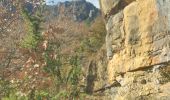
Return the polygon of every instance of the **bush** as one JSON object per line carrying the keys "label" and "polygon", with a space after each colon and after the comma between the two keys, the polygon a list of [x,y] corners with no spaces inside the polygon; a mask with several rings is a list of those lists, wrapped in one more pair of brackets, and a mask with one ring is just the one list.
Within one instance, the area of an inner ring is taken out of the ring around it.
{"label": "bush", "polygon": [[36,48],[37,45],[41,37],[40,32],[40,26],[41,20],[40,18],[33,15],[30,15],[28,11],[24,9],[22,10],[22,14],[24,18],[24,20],[26,24],[27,34],[24,39],[21,43],[21,46],[25,48],[33,49]]}

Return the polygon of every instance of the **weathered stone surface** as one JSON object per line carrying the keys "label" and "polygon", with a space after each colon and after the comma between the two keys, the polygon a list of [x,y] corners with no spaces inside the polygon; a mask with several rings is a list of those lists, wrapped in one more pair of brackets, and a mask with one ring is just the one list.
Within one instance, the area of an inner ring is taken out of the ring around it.
{"label": "weathered stone surface", "polygon": [[[159,66],[163,68],[159,68],[156,65],[154,68],[150,68],[143,70],[132,72],[128,72],[124,74],[118,74],[116,77],[116,81],[120,83],[121,86],[114,86],[106,90],[100,94],[100,93],[97,95],[101,95],[100,99],[103,100],[169,100],[170,98],[170,67],[166,67],[162,65],[163,66]],[[95,100],[97,99],[93,99],[91,100]],[[168,70],[169,68],[169,72]]]}
{"label": "weathered stone surface", "polygon": [[122,42],[124,37],[124,33],[122,32],[123,28],[122,25],[123,27],[123,13],[121,10],[119,13],[115,15],[110,17],[110,19],[109,19],[107,24],[106,25],[107,30],[106,41],[107,55],[108,57],[112,57],[113,56],[113,52],[117,52],[115,51],[121,48],[121,42]]}
{"label": "weathered stone surface", "polygon": [[[129,72],[124,75],[124,77],[122,77],[120,83],[121,83],[121,87],[118,90],[116,94],[116,95],[113,100],[169,100],[170,97],[169,92],[169,87],[168,78],[162,75],[161,69],[156,72],[139,71],[133,72]],[[165,84],[160,81],[168,81]],[[115,79],[120,80],[120,76]],[[143,82],[145,79],[145,84],[142,84],[142,80]]]}
{"label": "weathered stone surface", "polygon": [[[111,44],[107,48],[113,52],[112,57],[113,58],[109,61],[108,68],[109,78],[111,82],[114,80],[114,73],[121,73],[147,67],[161,63],[167,62],[170,61],[170,53],[168,52],[170,49],[170,32],[169,34],[170,28],[170,7],[168,7],[168,5],[170,6],[170,2],[168,1],[156,0],[139,0],[131,3],[123,9],[123,15],[121,10],[117,13],[111,16],[107,22],[107,23],[106,27],[108,32],[107,36],[112,37],[108,39],[106,36],[106,44]],[[110,41],[110,43],[107,42]]]}
{"label": "weathered stone surface", "polygon": [[133,1],[136,1],[134,0],[100,0],[100,5],[102,9],[103,13],[105,16],[105,17],[109,17],[109,16],[114,14],[118,12],[119,12],[120,9],[122,9],[127,5]]}
{"label": "weathered stone surface", "polygon": [[112,8],[113,9],[119,4],[120,0],[100,0],[101,4],[101,6],[102,10],[105,15],[111,12]]}
{"label": "weathered stone surface", "polygon": [[114,86],[110,89],[105,91],[105,96],[111,100],[170,100],[170,90],[169,86],[170,78],[170,68],[168,67],[170,64],[170,0],[100,0],[100,1],[104,15],[105,16],[107,33],[106,38],[106,44],[108,60],[109,60],[107,68],[108,76],[108,83],[112,84],[116,82],[120,83],[121,87]]}

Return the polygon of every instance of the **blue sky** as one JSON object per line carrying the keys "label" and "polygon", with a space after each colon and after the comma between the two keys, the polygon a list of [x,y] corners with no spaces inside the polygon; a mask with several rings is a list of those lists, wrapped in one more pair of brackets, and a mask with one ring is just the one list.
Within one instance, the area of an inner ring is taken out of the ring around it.
{"label": "blue sky", "polygon": [[[98,8],[99,8],[99,0],[85,0],[88,1],[92,3]],[[56,2],[55,3],[59,2],[70,1],[72,0],[46,0],[47,4],[48,3],[52,1]]]}

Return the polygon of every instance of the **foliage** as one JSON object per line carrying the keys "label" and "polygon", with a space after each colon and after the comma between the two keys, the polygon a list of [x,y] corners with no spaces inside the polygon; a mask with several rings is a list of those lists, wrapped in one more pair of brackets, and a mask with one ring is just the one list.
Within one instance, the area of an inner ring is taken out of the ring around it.
{"label": "foliage", "polygon": [[[59,99],[63,98],[67,99],[68,98],[72,98],[72,99],[78,96],[79,96],[79,89],[78,87],[79,83],[79,79],[81,72],[81,68],[78,56],[77,55],[70,57],[70,58],[69,62],[68,62],[71,67],[70,69],[67,69],[68,66],[65,66],[62,61],[62,57],[61,54],[55,54],[57,55],[56,59],[52,59],[50,58],[48,52],[49,54],[49,48],[46,52],[45,56],[44,56],[46,60],[47,64],[46,68],[45,66],[45,71],[51,74],[54,78],[52,78],[56,81],[54,83],[55,88],[57,88],[56,92],[53,91],[53,92],[57,94],[56,96],[52,96]],[[68,60],[64,60],[65,63]],[[68,70],[68,74],[66,74],[67,71],[66,70]],[[57,91],[58,91],[60,92],[57,93]],[[63,70],[64,68],[65,70]],[[64,73],[62,72],[64,71]],[[56,80],[54,79],[58,79]]]}
{"label": "foliage", "polygon": [[91,35],[83,40],[81,43],[81,50],[84,51],[89,52],[93,52],[91,53],[97,52],[97,51],[103,44],[105,40],[105,33],[106,35],[105,25],[102,19],[102,17],[98,17],[95,21],[91,26]]}
{"label": "foliage", "polygon": [[23,41],[22,40],[21,46],[25,48],[32,48],[30,49],[36,48],[37,45],[41,37],[40,36],[40,24],[42,20],[39,18],[41,17],[39,13],[38,12],[37,16],[32,15],[27,11],[29,10],[23,9],[22,12],[22,14],[24,18],[26,24],[27,30],[27,34]]}
{"label": "foliage", "polygon": [[13,90],[12,86],[11,88],[10,86],[10,82],[6,80],[2,79],[0,81],[0,91],[2,91],[0,94],[1,95],[5,95],[6,96],[10,94],[11,90]]}
{"label": "foliage", "polygon": [[77,85],[78,83],[78,79],[80,75],[81,70],[80,63],[80,59],[78,55],[74,55],[76,56],[72,56],[70,59],[70,63],[72,67],[72,69],[71,69],[69,74],[68,79],[71,83],[73,85]]}
{"label": "foliage", "polygon": [[81,73],[80,58],[76,55],[74,56],[72,56],[70,60],[70,65],[71,63],[72,68],[69,73],[68,78],[68,82],[72,85],[72,89],[71,94],[72,98],[77,97],[79,94],[79,87],[78,89],[79,82],[80,78],[79,80]]}
{"label": "foliage", "polygon": [[84,22],[87,27],[90,27],[91,25],[91,21],[88,19],[87,18]]}
{"label": "foliage", "polygon": [[[23,59],[18,59],[21,61],[23,60],[23,63],[18,65],[19,67],[15,68],[11,70],[13,72],[10,77],[8,76],[8,80],[14,79],[16,82],[19,81],[19,83],[14,84],[9,81],[0,80],[0,91],[4,91],[0,93],[0,97],[4,98],[1,100],[62,100],[76,100],[81,98],[82,94],[80,91],[80,78],[82,75],[82,57],[81,53],[89,52],[95,53],[101,47],[104,41],[105,33],[105,27],[102,20],[99,18],[93,23],[88,20],[87,19],[85,23],[90,27],[84,27],[86,26],[79,23],[70,22],[62,20],[63,25],[59,25],[58,21],[54,21],[53,27],[57,26],[60,28],[53,28],[49,29],[45,35],[40,34],[42,30],[41,27],[43,21],[42,10],[40,7],[35,12],[31,13],[26,9],[23,9],[23,5],[21,5],[22,21],[22,25],[25,24],[24,30],[26,34],[20,44],[22,46],[20,48],[25,50],[26,54],[21,54],[22,58]],[[48,80],[49,84],[45,87],[37,86],[44,82],[44,78]],[[76,52],[77,47],[79,48],[80,43],[81,41],[81,46],[82,52]],[[44,49],[42,45],[47,40],[47,49]],[[66,55],[61,52],[65,50],[67,52],[74,51]],[[18,56],[11,60],[17,62]],[[67,47],[63,49],[61,45],[64,45],[61,43],[65,43],[64,46],[69,46]],[[30,88],[32,84],[36,85],[32,88]],[[34,65],[39,65],[35,69]],[[33,62],[29,61],[32,57]],[[89,33],[88,34],[89,28],[91,28]],[[67,41],[63,42],[62,39]],[[17,47],[17,51],[20,52],[20,50],[19,51]],[[11,63],[10,66],[14,66]],[[15,74],[17,76],[11,76]],[[57,37],[60,33],[61,35]],[[31,78],[28,77],[31,76]]]}
{"label": "foliage", "polygon": [[[61,74],[60,70],[61,70],[62,63],[61,58],[63,57],[59,54],[60,50],[59,52],[60,48],[60,45],[59,44],[55,44],[55,46],[53,43],[49,43],[49,45],[47,49],[44,53],[44,56],[43,54],[46,64],[46,66],[44,68],[45,71],[49,73],[53,76],[55,77],[56,76],[59,82],[62,82]],[[55,59],[51,57],[50,56],[51,53],[57,53],[53,55],[56,55],[56,58]]]}
{"label": "foliage", "polygon": [[2,100],[31,100],[29,99],[34,100],[39,100],[48,99],[49,98],[49,94],[47,92],[43,91],[38,91],[34,92],[34,94],[25,95],[17,94],[16,92],[12,92],[8,95],[10,96],[3,97]]}

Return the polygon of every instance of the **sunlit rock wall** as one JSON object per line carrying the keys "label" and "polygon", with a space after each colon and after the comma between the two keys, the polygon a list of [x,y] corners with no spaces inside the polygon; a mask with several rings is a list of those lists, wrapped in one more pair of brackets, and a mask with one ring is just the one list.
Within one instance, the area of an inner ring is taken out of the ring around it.
{"label": "sunlit rock wall", "polygon": [[[107,76],[107,84],[104,88],[100,89],[104,95],[102,99],[105,100],[170,100],[170,86],[169,88],[170,82],[170,0],[100,0],[101,9],[106,23],[107,34],[106,37],[106,44],[108,63],[107,70],[107,74],[104,76]],[[120,85],[115,85],[116,82]]]}
{"label": "sunlit rock wall", "polygon": [[170,0],[100,0],[102,11],[106,21],[107,37],[106,35],[107,55],[109,60],[108,69],[109,78],[109,82],[112,82],[115,78],[115,73],[123,73],[140,69],[169,62],[170,60]]}

